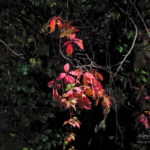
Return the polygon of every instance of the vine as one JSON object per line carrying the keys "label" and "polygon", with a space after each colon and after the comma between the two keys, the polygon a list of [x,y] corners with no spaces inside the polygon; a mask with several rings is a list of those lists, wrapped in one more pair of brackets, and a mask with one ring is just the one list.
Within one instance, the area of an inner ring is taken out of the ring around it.
{"label": "vine", "polygon": [[[71,146],[71,142],[75,140],[76,136],[74,132],[73,133],[73,128],[80,128],[81,124],[80,120],[77,118],[76,113],[78,109],[79,108],[83,110],[88,110],[92,109],[93,106],[97,106],[100,102],[101,103],[103,110],[104,119],[101,122],[96,128],[96,130],[99,130],[99,128],[104,127],[106,118],[110,111],[111,106],[111,102],[110,98],[106,93],[102,85],[103,77],[98,71],[90,66],[90,70],[86,67],[84,67],[89,65],[84,65],[86,66],[78,64],[77,66],[74,65],[70,59],[71,56],[75,50],[75,47],[81,51],[85,50],[84,48],[83,41],[80,39],[76,37],[76,32],[80,31],[79,30],[72,26],[70,22],[69,21],[65,21],[61,18],[56,16],[51,18],[50,17],[49,23],[50,33],[53,33],[56,29],[57,28],[60,32],[59,36],[60,40],[62,39],[62,38],[66,40],[62,46],[60,45],[60,52],[63,57],[64,58],[69,62],[63,65],[64,72],[60,73],[58,77],[54,78],[56,79],[48,82],[48,87],[52,88],[52,94],[53,100],[57,101],[60,107],[66,110],[68,110],[70,118],[63,123],[64,126],[69,126],[70,130],[66,135],[64,138],[64,144],[63,149],[67,149],[66,148],[69,143]],[[66,53],[66,57],[62,52],[61,48],[64,48]],[[71,65],[75,68],[72,70],[70,69]],[[75,147],[70,146],[70,149],[73,149]],[[87,55],[85,57],[89,58]],[[61,41],[60,42],[61,45]]]}

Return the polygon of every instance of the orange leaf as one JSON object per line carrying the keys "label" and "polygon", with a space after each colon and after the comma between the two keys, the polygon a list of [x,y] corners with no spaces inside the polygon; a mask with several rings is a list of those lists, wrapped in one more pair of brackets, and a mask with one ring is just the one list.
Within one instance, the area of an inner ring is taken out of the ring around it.
{"label": "orange leaf", "polygon": [[102,106],[107,109],[109,109],[111,105],[110,97],[108,95],[104,95],[103,98],[102,102]]}
{"label": "orange leaf", "polygon": [[64,122],[64,125],[68,124],[74,127],[76,127],[80,128],[80,121],[75,117],[70,119],[69,120]]}
{"label": "orange leaf", "polygon": [[92,90],[89,88],[90,89],[86,89],[85,94],[88,96],[92,96]]}
{"label": "orange leaf", "polygon": [[75,134],[73,133],[71,133],[65,137],[64,141],[70,142],[75,140]]}
{"label": "orange leaf", "polygon": [[49,24],[50,29],[50,33],[51,33],[55,31],[56,21],[55,19],[52,19]]}

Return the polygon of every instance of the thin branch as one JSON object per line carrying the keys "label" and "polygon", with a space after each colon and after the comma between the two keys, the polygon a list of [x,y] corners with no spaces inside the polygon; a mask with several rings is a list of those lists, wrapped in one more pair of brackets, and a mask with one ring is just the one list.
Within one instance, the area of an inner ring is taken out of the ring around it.
{"label": "thin branch", "polygon": [[146,30],[149,37],[150,39],[150,33],[148,29],[146,24],[145,24],[144,20],[138,10],[134,4],[131,0],[129,0],[130,2],[133,6],[137,13],[143,24]]}
{"label": "thin branch", "polygon": [[131,46],[128,52],[120,63],[120,64],[117,69],[115,73],[115,77],[116,76],[118,72],[119,72],[122,67],[122,66],[126,60],[128,56],[129,56],[133,49],[134,48],[137,37],[138,33],[138,30],[136,25],[132,18],[128,16],[130,20],[133,24],[135,29],[135,35]]}
{"label": "thin branch", "polygon": [[1,43],[11,52],[15,55],[18,56],[18,57],[23,55],[24,54],[20,54],[16,53],[13,49],[11,49],[7,43],[1,39],[0,38],[0,43]]}

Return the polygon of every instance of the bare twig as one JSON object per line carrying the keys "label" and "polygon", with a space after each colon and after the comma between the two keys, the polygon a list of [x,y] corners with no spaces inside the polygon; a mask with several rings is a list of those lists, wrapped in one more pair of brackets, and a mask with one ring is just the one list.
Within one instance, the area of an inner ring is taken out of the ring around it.
{"label": "bare twig", "polygon": [[115,75],[119,72],[123,64],[126,60],[128,56],[129,56],[133,49],[137,38],[138,32],[138,31],[137,27],[135,23],[131,17],[129,17],[130,21],[133,23],[135,30],[135,35],[131,46],[128,52],[120,63],[120,64],[117,69],[115,73]]}
{"label": "bare twig", "polygon": [[1,39],[0,38],[0,43],[1,43],[11,52],[15,55],[18,56],[18,57],[23,55],[24,54],[20,54],[16,53],[13,49],[11,49],[7,43]]}
{"label": "bare twig", "polygon": [[148,29],[146,24],[145,24],[144,20],[141,15],[140,13],[134,4],[131,0],[129,0],[130,2],[133,6],[137,13],[143,24],[146,30],[149,37],[150,39],[150,33]]}

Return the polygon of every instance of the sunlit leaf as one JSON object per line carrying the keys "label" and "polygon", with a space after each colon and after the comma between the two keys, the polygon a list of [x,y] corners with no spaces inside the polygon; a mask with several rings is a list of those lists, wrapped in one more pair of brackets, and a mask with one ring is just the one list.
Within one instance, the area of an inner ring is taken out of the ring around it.
{"label": "sunlit leaf", "polygon": [[66,73],[60,73],[59,78],[58,76],[57,80],[62,80],[66,75]]}
{"label": "sunlit leaf", "polygon": [[74,42],[82,51],[84,49],[82,40],[80,40],[76,38],[78,40],[74,40]]}
{"label": "sunlit leaf", "polygon": [[74,30],[75,29],[62,29],[60,33],[60,38],[64,38],[66,35],[67,37],[71,36]]}
{"label": "sunlit leaf", "polygon": [[91,73],[87,72],[85,74],[84,72],[84,76],[88,79],[94,79],[94,77]]}
{"label": "sunlit leaf", "polygon": [[69,43],[66,47],[66,53],[69,57],[73,52],[73,48],[71,43]]}
{"label": "sunlit leaf", "polygon": [[50,29],[50,33],[54,32],[55,31],[56,21],[55,19],[54,19],[50,21],[49,25]]}
{"label": "sunlit leaf", "polygon": [[53,87],[54,83],[54,81],[49,81],[48,83],[48,87],[51,87],[49,88]]}
{"label": "sunlit leaf", "polygon": [[67,73],[69,71],[70,65],[68,63],[64,65],[64,71]]}

